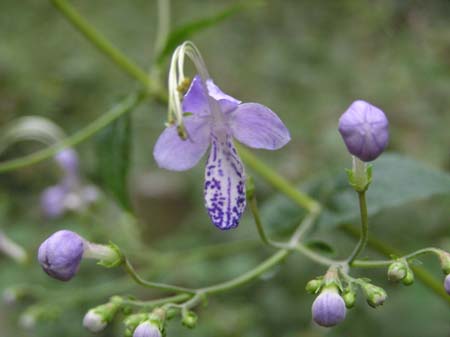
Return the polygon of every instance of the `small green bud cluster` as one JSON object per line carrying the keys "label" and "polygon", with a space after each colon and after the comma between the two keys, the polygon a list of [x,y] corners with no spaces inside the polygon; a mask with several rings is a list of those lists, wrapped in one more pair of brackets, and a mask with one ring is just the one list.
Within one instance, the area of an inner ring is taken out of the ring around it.
{"label": "small green bud cluster", "polygon": [[361,287],[366,297],[367,302],[371,307],[375,308],[379,306],[383,305],[387,298],[387,295],[384,289],[367,282],[361,282]]}
{"label": "small green bud cluster", "polygon": [[413,284],[414,282],[414,274],[408,263],[405,259],[398,259],[389,266],[388,271],[388,279],[391,281],[396,282],[400,282],[400,280],[403,284],[408,286]]}

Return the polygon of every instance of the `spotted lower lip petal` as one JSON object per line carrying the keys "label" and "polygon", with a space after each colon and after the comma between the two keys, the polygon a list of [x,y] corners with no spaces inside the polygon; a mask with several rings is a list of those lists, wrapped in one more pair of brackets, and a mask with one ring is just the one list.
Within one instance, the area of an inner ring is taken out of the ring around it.
{"label": "spotted lower lip petal", "polygon": [[205,204],[209,215],[214,225],[220,229],[225,230],[231,229],[237,227],[246,205],[245,190],[245,175],[244,168],[238,156],[230,135],[218,136],[213,134],[212,139],[211,151],[206,165],[204,190]]}

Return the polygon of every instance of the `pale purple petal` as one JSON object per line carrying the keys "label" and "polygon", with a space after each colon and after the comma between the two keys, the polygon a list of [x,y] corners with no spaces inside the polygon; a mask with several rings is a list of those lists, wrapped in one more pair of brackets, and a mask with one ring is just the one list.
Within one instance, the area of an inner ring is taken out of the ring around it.
{"label": "pale purple petal", "polygon": [[184,140],[179,137],[176,126],[172,126],[164,130],[158,139],[153,152],[154,157],[159,167],[170,170],[179,171],[187,170],[195,166],[204,154],[209,146],[210,130],[209,119],[193,116],[184,118],[184,124],[188,135],[188,139]]}
{"label": "pale purple petal", "polygon": [[238,106],[230,115],[230,125],[234,137],[242,143],[253,148],[258,148],[271,150],[275,150],[280,148],[287,144],[290,140],[290,136],[289,131],[277,115],[270,109],[260,104],[254,103],[245,103]]}
{"label": "pale purple petal", "polygon": [[[183,112],[188,113],[192,113],[201,116],[210,115],[210,109],[204,87],[202,85],[200,76],[196,75],[192,81],[191,85],[184,97],[182,103],[182,108]],[[240,102],[240,101],[222,92],[214,83],[211,79],[206,80],[209,96],[218,101],[220,106],[226,106],[227,110],[231,105],[234,109]]]}
{"label": "pale purple petal", "polygon": [[312,306],[312,316],[314,321],[318,324],[325,327],[330,327],[335,325],[339,323],[345,319],[346,315],[346,310],[345,303],[341,296],[336,292],[332,291],[324,290],[315,300]]}
{"label": "pale purple petal", "polygon": [[205,205],[209,215],[214,225],[220,229],[225,230],[237,227],[246,205],[245,190],[245,175],[244,168],[238,156],[230,135],[212,135],[211,140],[211,149],[205,171],[205,183],[204,187]]}
{"label": "pale purple petal", "polygon": [[42,192],[41,197],[40,203],[42,211],[45,216],[49,218],[56,218],[60,216],[64,213],[65,209],[65,199],[68,193],[67,189],[61,185],[55,185],[47,188]]}

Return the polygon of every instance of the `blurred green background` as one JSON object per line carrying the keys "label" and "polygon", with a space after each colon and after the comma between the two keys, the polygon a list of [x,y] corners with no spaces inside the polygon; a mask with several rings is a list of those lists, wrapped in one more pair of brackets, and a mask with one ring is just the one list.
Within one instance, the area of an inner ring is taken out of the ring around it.
{"label": "blurred green background", "polygon": [[[201,51],[215,82],[226,92],[238,99],[262,103],[274,110],[290,129],[292,141],[280,152],[254,152],[290,181],[301,183],[330,172],[341,172],[350,165],[350,158],[337,131],[337,120],[354,99],[365,99],[384,110],[390,121],[391,138],[388,151],[398,152],[442,171],[450,171],[450,1],[387,1],[304,1],[284,0],[251,5],[220,23],[191,37]],[[20,316],[36,301],[29,299],[0,306],[1,336],[89,336],[80,324],[84,313],[93,306],[103,303],[113,294],[133,294],[145,299],[160,297],[159,292],[137,288],[118,270],[105,270],[86,260],[75,280],[63,284],[46,276],[34,260],[39,243],[57,229],[70,228],[97,242],[115,241],[130,255],[142,273],[152,279],[196,287],[226,280],[251,268],[272,252],[260,243],[251,217],[246,215],[237,230],[221,233],[211,225],[203,208],[202,193],[203,165],[185,173],[171,173],[157,168],[152,157],[152,148],[166,121],[166,106],[148,100],[132,113],[132,143],[131,170],[127,180],[137,222],[125,215],[105,190],[102,202],[85,214],[72,214],[51,222],[44,219],[39,208],[39,192],[57,181],[59,172],[51,160],[0,175],[0,226],[5,233],[26,248],[32,257],[29,265],[19,266],[5,256],[0,259],[0,289],[19,284],[30,284],[44,288],[44,302],[58,312],[52,319],[39,322],[31,329],[20,327]],[[138,86],[95,49],[45,0],[20,1],[0,0],[0,127],[21,116],[34,115],[48,117],[70,134],[89,123]],[[199,323],[195,330],[186,330],[176,319],[168,325],[168,336],[242,336],[251,337],[286,336],[392,336],[425,337],[450,336],[449,305],[419,282],[408,288],[387,283],[384,269],[363,274],[387,290],[390,298],[383,307],[375,310],[367,306],[361,298],[344,323],[333,329],[321,329],[310,322],[310,307],[314,297],[304,292],[305,283],[325,270],[296,255],[262,279],[240,289],[210,298],[207,309],[198,309]],[[144,68],[150,68],[157,24],[157,5],[155,1],[72,0],[73,5],[117,46]],[[371,219],[371,232],[388,243],[405,252],[432,245],[450,249],[449,196],[442,195],[383,210]],[[172,0],[172,27],[218,13],[235,2],[228,1]],[[103,189],[95,137],[78,146],[84,179]],[[338,230],[320,232],[320,238],[336,247],[336,257],[348,254],[357,241]],[[42,147],[31,143],[13,145],[3,156],[2,160],[18,157]],[[258,198],[262,205],[269,204],[276,191],[257,177],[256,182]],[[443,278],[435,260],[426,257],[426,266],[438,279]],[[102,336],[121,336],[120,322],[116,322]],[[374,162],[374,175],[382,175]],[[368,251],[367,255],[378,257],[376,253]]]}

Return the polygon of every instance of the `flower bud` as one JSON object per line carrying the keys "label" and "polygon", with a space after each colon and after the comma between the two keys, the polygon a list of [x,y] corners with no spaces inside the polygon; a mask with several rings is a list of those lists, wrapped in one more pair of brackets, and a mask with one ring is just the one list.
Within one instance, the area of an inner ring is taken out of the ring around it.
{"label": "flower bud", "polygon": [[381,288],[369,283],[364,283],[363,287],[362,285],[364,291],[367,298],[367,302],[371,307],[375,308],[383,304],[387,298],[387,295],[385,291]]}
{"label": "flower bud", "polygon": [[99,313],[97,313],[94,309],[90,309],[86,314],[83,319],[83,326],[90,331],[96,333],[101,331],[107,326],[107,322],[103,320],[103,319]]}
{"label": "flower bud", "polygon": [[89,310],[86,314],[83,319],[83,326],[90,331],[96,333],[102,331],[113,319],[118,310],[121,306],[119,301],[113,301],[108,303],[101,305]]}
{"label": "flower bud", "polygon": [[42,243],[38,251],[38,260],[45,272],[52,277],[62,281],[68,281],[77,273],[85,248],[85,240],[77,234],[71,231],[66,230],[62,230],[55,233]]}
{"label": "flower bud", "polygon": [[339,120],[339,131],[349,152],[363,161],[367,162],[375,160],[384,150],[387,145],[389,137],[389,130],[388,132],[389,123],[383,111],[367,102],[361,100],[357,100],[346,110]]}
{"label": "flower bud", "polygon": [[450,274],[448,274],[445,278],[444,283],[444,287],[446,292],[450,295]]}
{"label": "flower bud", "polygon": [[77,174],[78,172],[79,163],[78,156],[75,150],[71,148],[67,148],[62,150],[58,153],[54,157],[56,161],[64,171],[68,174]]}
{"label": "flower bud", "polygon": [[450,274],[450,255],[449,253],[444,251],[440,251],[438,254],[443,272],[447,275],[448,274]]}
{"label": "flower bud", "polygon": [[388,278],[390,281],[397,282],[404,279],[406,277],[407,273],[408,267],[405,263],[406,262],[399,261],[395,261],[389,266],[388,271]]}
{"label": "flower bud", "polygon": [[317,293],[319,291],[323,284],[323,280],[318,279],[314,279],[312,280],[311,280],[307,283],[305,288],[308,293],[313,294]]}
{"label": "flower bud", "polygon": [[339,323],[345,319],[346,313],[346,307],[344,301],[335,288],[325,288],[321,293],[315,300],[312,306],[312,317],[315,322],[320,325],[326,327],[330,327],[335,325]]}
{"label": "flower bud", "polygon": [[406,272],[406,276],[402,279],[402,283],[407,286],[412,285],[414,282],[414,274],[412,270],[408,267]]}
{"label": "flower bud", "polygon": [[190,311],[187,311],[183,313],[182,318],[182,324],[188,328],[192,329],[196,327],[197,322],[198,318],[196,314],[194,312]]}
{"label": "flower bud", "polygon": [[162,336],[161,332],[157,326],[153,323],[151,321],[147,320],[139,324],[135,330],[133,334],[133,337],[160,337]]}
{"label": "flower bud", "polygon": [[352,290],[347,290],[342,296],[343,299],[347,308],[351,309],[354,305],[356,300],[356,293]]}

